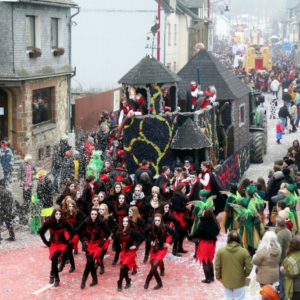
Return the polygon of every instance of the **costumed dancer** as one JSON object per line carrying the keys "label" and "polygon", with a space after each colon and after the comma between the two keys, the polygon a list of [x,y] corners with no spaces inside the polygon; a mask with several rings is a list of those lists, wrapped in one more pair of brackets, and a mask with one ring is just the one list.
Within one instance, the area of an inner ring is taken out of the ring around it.
{"label": "costumed dancer", "polygon": [[243,199],[237,190],[238,189],[237,184],[231,182],[229,192],[219,192],[228,196],[226,200],[225,209],[225,215],[222,222],[221,227],[221,228],[225,228],[225,233],[227,233],[227,231],[236,230],[240,227],[237,221],[237,215],[234,209],[230,204],[240,204],[240,200]]}
{"label": "costumed dancer", "polygon": [[261,223],[259,219],[257,211],[255,207],[254,200],[254,195],[256,191],[256,184],[251,184],[246,187],[245,194],[247,196],[241,199],[241,205],[235,204],[230,204],[236,211],[239,219],[241,222],[241,227],[239,233],[242,239],[242,243],[244,247],[249,251],[250,255],[254,255],[256,249],[257,249],[260,238],[259,232],[257,228],[257,224],[254,224],[254,216],[258,217],[259,223]]}
{"label": "costumed dancer", "polygon": [[[121,194],[120,194],[118,198],[118,201],[116,205],[115,206],[115,210],[114,215],[117,222],[119,225],[122,221],[123,217],[128,216],[128,207],[125,200],[125,195]],[[116,251],[114,259],[112,263],[112,265],[115,265],[117,262],[119,258],[119,255],[121,250],[120,245],[115,238],[113,245],[113,247],[115,250]]]}
{"label": "costumed dancer", "polygon": [[126,283],[125,290],[131,286],[131,280],[128,275],[130,269],[137,270],[136,260],[135,262],[136,256],[136,252],[138,248],[143,241],[144,237],[138,230],[131,227],[131,223],[130,218],[127,216],[120,221],[119,228],[116,235],[116,240],[119,242],[122,249],[120,253],[120,265],[121,263],[119,279],[117,283],[117,290],[122,292],[122,282],[125,277]]}
{"label": "costumed dancer", "polygon": [[[51,261],[50,284],[54,284],[55,287],[57,287],[60,281],[59,277],[58,266],[57,268],[59,258],[63,258],[70,255],[66,252],[68,244],[73,238],[75,232],[71,225],[64,218],[60,209],[54,209],[54,210],[50,217],[43,225],[39,231],[39,233],[45,245],[49,247],[49,254],[50,254],[49,258]],[[70,232],[70,236],[69,241],[66,240],[64,233],[66,229]],[[50,232],[50,238],[48,242],[45,237],[45,233],[48,229]],[[70,250],[70,248],[67,249]]]}
{"label": "costumed dancer", "polygon": [[[209,197],[211,193],[209,190],[202,189],[204,190],[200,190],[199,197],[200,195],[200,201],[193,201],[189,203],[194,204],[195,204],[192,214],[193,226],[192,224],[191,232],[192,236],[195,233],[201,221],[202,213],[203,215],[204,210],[209,209],[210,209],[214,206],[214,202],[213,201],[216,197],[217,196],[213,196]],[[198,239],[194,239],[195,245],[195,253],[194,258],[196,258],[198,249],[199,241]]]}
{"label": "costumed dancer", "polygon": [[297,205],[300,200],[300,199],[296,193],[297,188],[297,184],[295,183],[291,184],[289,184],[287,188],[288,192],[288,194],[286,198],[284,200],[287,205],[290,209],[290,211],[292,214],[292,218],[291,220],[293,224],[292,233],[293,236],[298,233],[299,233],[300,226],[298,213],[297,212]]}
{"label": "costumed dancer", "polygon": [[[72,226],[74,230],[83,222],[86,217],[86,215],[82,212],[77,209],[76,202],[73,200],[69,200],[67,210],[63,212],[64,216],[65,217],[67,222]],[[70,250],[68,251],[69,255],[68,259],[69,259],[71,266],[70,270],[69,268],[69,273],[71,273],[75,271],[75,264],[73,255],[72,251],[74,248],[74,254],[77,255],[78,253],[78,248],[79,238],[78,234],[75,234],[69,244]],[[62,261],[58,272],[62,272],[63,269],[65,265],[67,257],[65,257]],[[67,230],[66,229],[64,233],[66,240],[70,240],[71,233]]]}
{"label": "costumed dancer", "polygon": [[50,179],[48,177],[46,172],[42,170],[41,170],[37,173],[36,178],[39,179],[37,187],[37,196],[41,203],[43,207],[42,211],[41,212],[41,218],[42,226],[46,220],[52,215],[53,209],[53,196],[52,183]]}
{"label": "costumed dancer", "polygon": [[[140,214],[138,208],[135,206],[131,206],[128,211],[128,215],[131,221],[131,226],[136,229],[142,234],[146,227],[146,223],[145,222],[140,216]],[[131,275],[135,275],[137,273],[137,269],[135,269],[133,268]]]}
{"label": "costumed dancer", "polygon": [[196,102],[199,96],[203,94],[203,92],[201,90],[201,85],[197,85],[195,81],[191,81],[190,84],[190,94],[188,98],[190,99],[191,97],[191,101],[189,101],[191,106],[189,110],[190,111],[195,111],[195,108]]}
{"label": "costumed dancer", "polygon": [[87,172],[86,175],[87,177],[91,175],[95,177],[95,179],[98,179],[103,166],[103,162],[101,158],[102,151],[98,151],[94,150],[89,163],[86,168]]}
{"label": "costumed dancer", "polygon": [[[152,192],[152,195],[149,202],[148,202],[142,207],[141,212],[148,227],[152,222],[153,218],[153,217],[158,211],[160,207],[163,203],[161,195],[157,192]],[[145,252],[145,254],[143,262],[146,263],[149,257],[151,246],[150,242],[146,239]],[[154,188],[155,187],[151,188],[154,189]]]}
{"label": "costumed dancer", "polygon": [[188,157],[185,158],[184,163],[182,166],[182,170],[187,173],[188,177],[189,176],[191,171],[196,171],[196,167],[195,166],[192,162],[192,158],[188,156]]}
{"label": "costumed dancer", "polygon": [[200,219],[200,223],[195,233],[187,238],[190,240],[197,238],[199,239],[199,244],[196,257],[196,261],[199,261],[200,265],[202,263],[205,276],[205,280],[201,281],[208,284],[214,281],[214,270],[213,261],[215,253],[217,237],[220,232],[220,225],[216,219],[214,214],[212,210],[208,209],[204,211],[203,215]]}
{"label": "costumed dancer", "polygon": [[[171,211],[169,202],[166,202],[161,205],[159,213],[163,216],[164,225],[165,224],[171,226],[174,230],[174,227],[177,234],[177,237],[174,242],[172,255],[180,257],[182,256],[177,249],[176,241],[178,242],[179,236],[182,235],[183,237],[183,230],[181,224],[175,217]],[[162,264],[160,267],[161,271],[159,275],[164,276],[164,270],[165,270],[163,261],[162,260]],[[169,234],[166,242],[170,242],[172,238]],[[187,250],[186,252],[183,253],[187,253]]]}
{"label": "costumed dancer", "polygon": [[[168,247],[172,245],[177,236],[176,232],[169,226],[164,224],[163,219],[161,214],[156,213],[153,220],[151,225],[146,228],[144,232],[145,237],[151,245],[151,252],[150,256],[151,270],[147,276],[145,284],[143,289],[148,289],[151,280],[154,275],[155,278],[158,284],[153,288],[156,290],[162,287],[162,281],[159,275],[157,270],[158,266],[162,264],[162,262],[168,251]],[[168,244],[167,239],[168,234],[172,235],[172,239]]]}
{"label": "costumed dancer", "polygon": [[30,227],[30,231],[32,234],[36,232],[38,233],[38,232],[41,227],[41,217],[42,205],[37,197],[37,196],[36,192],[31,198],[31,203],[29,206],[29,208],[31,216]]}
{"label": "costumed dancer", "polygon": [[110,236],[105,243],[103,247],[104,250],[101,252],[100,257],[101,261],[100,268],[100,274],[104,274],[105,269],[103,260],[109,246],[111,240],[115,238],[115,234],[118,228],[118,223],[114,220],[113,216],[109,214],[109,210],[107,205],[104,203],[103,202],[100,206],[99,212],[100,216],[105,223],[107,225],[108,225],[111,230],[111,234]]}
{"label": "costumed dancer", "polygon": [[103,250],[104,250],[104,246],[106,241],[109,237],[111,233],[110,229],[100,217],[97,210],[92,209],[89,217],[86,218],[77,229],[77,232],[83,232],[86,239],[87,248],[86,253],[86,258],[87,260],[81,283],[81,289],[85,289],[86,281],[90,272],[92,276],[92,283],[89,285],[92,286],[98,284],[98,280],[94,263],[96,259],[99,265],[101,265],[101,261],[100,256]]}
{"label": "costumed dancer", "polygon": [[177,232],[178,237],[177,238],[174,243],[173,250],[173,255],[176,256],[182,256],[178,253],[186,253],[189,251],[184,250],[183,247],[184,234],[186,233],[187,229],[187,221],[189,218],[189,214],[191,210],[192,204],[189,204],[189,198],[185,195],[186,193],[186,187],[185,185],[180,183],[176,188],[172,197],[173,213],[175,217],[179,222],[181,226],[182,230]]}
{"label": "costumed dancer", "polygon": [[169,180],[170,168],[167,166],[163,166],[161,175],[157,178],[154,184],[154,186],[158,186],[160,189],[160,194],[168,200],[170,199],[170,184]]}
{"label": "costumed dancer", "polygon": [[216,99],[216,90],[215,86],[209,86],[207,90],[204,92],[204,96],[201,101],[200,108],[203,109],[210,104],[214,103]]}

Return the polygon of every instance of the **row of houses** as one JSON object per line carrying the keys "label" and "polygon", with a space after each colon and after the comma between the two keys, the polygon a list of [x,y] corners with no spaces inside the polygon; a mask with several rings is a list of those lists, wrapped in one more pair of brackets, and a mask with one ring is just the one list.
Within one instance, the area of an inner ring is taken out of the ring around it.
{"label": "row of houses", "polygon": [[[92,94],[120,87],[117,83],[118,79],[134,65],[137,59],[153,53],[156,58],[157,49],[152,49],[152,40],[157,47],[157,33],[154,37],[149,33],[155,24],[158,13],[158,0],[112,0],[108,1],[88,0],[47,0],[0,0],[0,113],[0,138],[9,137],[16,150],[24,154],[29,152],[42,161],[50,155],[52,146],[58,143],[61,135],[72,130],[75,126],[74,113],[74,103],[71,96],[71,89],[78,94]],[[181,69],[196,52],[195,45],[202,42],[208,48],[209,26],[211,22],[208,18],[208,0],[161,0],[160,15],[160,61],[175,72]]]}

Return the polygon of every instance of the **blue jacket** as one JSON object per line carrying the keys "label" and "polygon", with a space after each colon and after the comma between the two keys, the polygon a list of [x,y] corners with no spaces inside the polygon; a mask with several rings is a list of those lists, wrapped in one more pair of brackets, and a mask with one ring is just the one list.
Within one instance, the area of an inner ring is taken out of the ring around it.
{"label": "blue jacket", "polygon": [[3,169],[4,172],[11,172],[13,168],[13,163],[14,159],[12,151],[8,147],[4,152],[4,150],[2,147],[0,150],[0,157],[1,165]]}

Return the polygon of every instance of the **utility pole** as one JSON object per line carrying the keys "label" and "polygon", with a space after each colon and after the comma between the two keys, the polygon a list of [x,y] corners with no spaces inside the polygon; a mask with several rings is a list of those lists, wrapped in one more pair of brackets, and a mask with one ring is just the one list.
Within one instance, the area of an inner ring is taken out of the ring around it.
{"label": "utility pole", "polygon": [[157,44],[157,60],[160,61],[160,31],[161,25],[160,27],[161,23],[161,0],[158,0],[158,27]]}

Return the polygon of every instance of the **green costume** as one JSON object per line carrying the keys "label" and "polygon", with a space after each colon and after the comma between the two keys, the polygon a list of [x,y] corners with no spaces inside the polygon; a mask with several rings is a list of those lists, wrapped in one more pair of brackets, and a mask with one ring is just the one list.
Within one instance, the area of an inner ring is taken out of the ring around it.
{"label": "green costume", "polygon": [[297,190],[297,186],[294,182],[294,184],[289,184],[287,190],[288,188],[288,194],[286,198],[284,200],[287,205],[290,209],[291,214],[292,212],[292,216],[291,220],[293,224],[292,233],[293,236],[298,233],[299,233],[299,229],[300,227],[298,214],[296,209],[297,207],[297,205],[300,200],[300,199],[295,192]]}
{"label": "green costume", "polygon": [[103,166],[103,162],[101,158],[102,151],[96,151],[94,150],[89,163],[87,167],[87,177],[91,175],[95,176],[96,180],[100,179],[99,178],[99,176]]}
{"label": "green costume", "polygon": [[36,192],[32,197],[31,201],[32,201],[30,205],[29,204],[29,209],[31,214],[30,229],[31,233],[37,232],[40,229],[41,225],[41,212],[43,207],[38,198]]}

